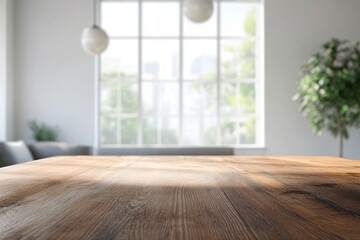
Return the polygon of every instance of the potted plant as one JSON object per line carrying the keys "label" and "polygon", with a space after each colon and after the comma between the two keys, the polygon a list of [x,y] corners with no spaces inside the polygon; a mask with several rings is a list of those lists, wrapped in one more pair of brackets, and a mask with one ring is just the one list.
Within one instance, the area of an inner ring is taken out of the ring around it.
{"label": "potted plant", "polygon": [[343,140],[349,138],[349,127],[360,127],[360,43],[351,44],[347,41],[342,41],[337,39],[334,39],[324,44],[321,51],[313,55],[308,62],[303,68],[303,74],[299,86],[299,92],[293,97],[300,102],[300,110],[307,118],[314,132],[319,134],[324,130],[328,130],[333,136],[338,138],[338,156],[343,157]]}
{"label": "potted plant", "polygon": [[29,127],[31,130],[33,134],[33,138],[37,141],[41,142],[50,141],[55,141],[57,140],[57,136],[56,129],[44,123],[38,123],[38,122],[34,120],[29,122]]}
{"label": "potted plant", "polygon": [[56,156],[71,155],[87,155],[91,154],[91,148],[87,146],[75,145],[64,142],[57,142],[57,128],[44,123],[40,123],[36,121],[32,121],[28,123],[28,124],[33,134],[33,138],[37,141],[34,143],[29,144],[29,148],[33,155],[35,159],[39,159]]}

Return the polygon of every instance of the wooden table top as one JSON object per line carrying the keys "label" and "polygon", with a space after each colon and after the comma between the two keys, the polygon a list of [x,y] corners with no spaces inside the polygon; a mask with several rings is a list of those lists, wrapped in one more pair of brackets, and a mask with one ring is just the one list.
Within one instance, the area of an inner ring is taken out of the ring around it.
{"label": "wooden table top", "polygon": [[360,161],[323,157],[178,157],[60,157],[31,162],[1,169],[0,174],[0,239],[173,239],[353,239],[360,239]]}

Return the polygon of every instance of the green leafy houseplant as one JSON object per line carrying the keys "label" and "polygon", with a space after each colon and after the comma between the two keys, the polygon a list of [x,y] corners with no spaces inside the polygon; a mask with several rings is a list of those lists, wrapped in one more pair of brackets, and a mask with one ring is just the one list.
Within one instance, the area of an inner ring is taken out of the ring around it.
{"label": "green leafy houseplant", "polygon": [[343,138],[348,139],[350,127],[360,127],[360,43],[353,44],[349,44],[349,42],[336,39],[332,40],[324,44],[321,52],[314,54],[303,68],[303,75],[300,81],[298,94],[294,96],[294,100],[299,100],[301,112],[306,116],[314,132],[320,134],[322,130],[328,130],[333,136],[338,138],[338,153],[339,157],[343,157]]}
{"label": "green leafy houseplant", "polygon": [[29,127],[31,130],[33,134],[34,139],[37,141],[55,141],[57,140],[57,136],[55,128],[52,127],[47,125],[44,123],[39,123],[36,121],[33,121],[29,122]]}

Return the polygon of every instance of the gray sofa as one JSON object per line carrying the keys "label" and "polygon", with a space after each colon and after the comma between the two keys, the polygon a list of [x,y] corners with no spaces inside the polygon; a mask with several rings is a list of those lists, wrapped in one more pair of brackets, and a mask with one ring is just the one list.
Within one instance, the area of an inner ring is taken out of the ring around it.
{"label": "gray sofa", "polygon": [[34,160],[56,156],[82,155],[91,155],[92,151],[91,147],[85,146],[74,145],[65,143],[57,142],[43,142],[33,143],[27,144],[22,141],[16,142],[4,142],[0,143],[0,167],[3,167]]}
{"label": "gray sofa", "polygon": [[[2,167],[25,162],[40,159],[57,156],[91,155],[93,152],[91,147],[87,146],[74,145],[66,143],[56,142],[39,142],[26,144],[22,141],[17,142],[10,142],[0,143],[0,167]],[[124,148],[120,147],[118,148],[101,148],[97,150],[96,155],[109,156],[122,156],[141,155],[145,156],[164,155],[164,156],[179,155],[187,156],[192,155],[234,155],[234,148],[218,147],[207,148],[199,147],[191,147],[169,148],[160,147],[138,148]]]}

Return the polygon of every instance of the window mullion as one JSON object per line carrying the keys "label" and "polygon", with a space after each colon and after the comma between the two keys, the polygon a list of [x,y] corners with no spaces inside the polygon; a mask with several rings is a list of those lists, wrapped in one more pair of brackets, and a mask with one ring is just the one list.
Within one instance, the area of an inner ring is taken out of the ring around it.
{"label": "window mullion", "polygon": [[220,0],[217,0],[217,41],[217,83],[217,101],[216,105],[217,107],[216,111],[217,119],[216,118],[217,124],[217,131],[216,135],[217,135],[216,141],[217,145],[221,145],[221,124],[220,113],[220,109],[221,99],[220,101],[221,95],[220,89],[221,87],[220,83],[221,73],[221,45],[220,41],[221,27],[221,14],[220,10],[221,10],[220,4]]}
{"label": "window mullion", "polygon": [[121,112],[122,96],[121,85],[120,81],[118,81],[116,87],[117,85],[117,106],[116,123],[116,127],[117,139],[117,143],[121,145],[122,143],[122,124],[122,116]]}
{"label": "window mullion", "polygon": [[183,14],[182,16],[183,1],[180,0],[179,7],[179,17],[180,19],[179,24],[180,22],[179,31],[180,29],[179,38],[179,117],[180,115],[179,122],[179,144],[182,145],[183,143],[183,98],[184,100],[183,91]]}
{"label": "window mullion", "polygon": [[138,20],[139,18],[138,25],[139,30],[138,33],[138,43],[139,47],[138,54],[138,124],[137,131],[138,141],[138,145],[141,146],[143,145],[142,127],[143,123],[142,112],[143,107],[142,106],[142,0],[139,0],[139,13]]}
{"label": "window mullion", "polygon": [[258,58],[256,59],[257,79],[259,79],[256,84],[256,95],[255,97],[257,105],[256,114],[256,144],[260,144],[263,145],[265,140],[264,137],[264,126],[265,122],[264,121],[265,115],[264,106],[265,102],[264,95],[265,97],[264,88],[264,59],[264,30],[264,26],[263,1],[258,1],[263,4],[257,5],[257,26],[256,31],[257,45],[256,43],[257,48],[257,52]]}
{"label": "window mullion", "polygon": [[[101,89],[102,85],[101,70],[101,59],[98,55],[97,57],[96,55],[94,65],[95,65],[94,74],[95,75],[94,80],[94,89],[95,105],[94,114],[95,112],[94,121],[94,128],[95,126],[94,135],[94,139],[93,154],[97,154],[98,152],[99,147],[101,147],[102,143],[102,131],[101,126],[103,119],[102,121],[101,115],[101,113],[102,115],[100,103],[101,105]],[[97,5],[93,7],[95,7],[97,11],[95,13],[95,22],[100,25],[101,25],[101,6],[98,0],[94,3]]]}
{"label": "window mullion", "polygon": [[241,144],[240,133],[240,114],[240,108],[239,104],[240,98],[240,93],[241,83],[237,82],[236,83],[236,113],[235,124],[236,142],[237,145]]}

